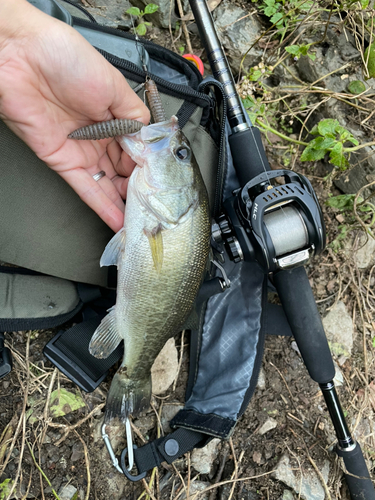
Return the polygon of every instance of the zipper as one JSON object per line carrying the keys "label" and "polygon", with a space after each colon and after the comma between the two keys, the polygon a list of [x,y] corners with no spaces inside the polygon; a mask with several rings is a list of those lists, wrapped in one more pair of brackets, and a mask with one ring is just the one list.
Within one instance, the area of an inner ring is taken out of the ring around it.
{"label": "zipper", "polygon": [[139,77],[140,81],[145,81],[146,76],[150,76],[162,89],[171,91],[172,92],[178,94],[178,97],[189,97],[193,99],[197,99],[203,101],[204,105],[211,107],[214,105],[213,99],[206,95],[186,85],[176,84],[170,82],[150,73],[147,73],[132,62],[114,56],[101,49],[97,49],[108,61],[117,68],[128,72]]}
{"label": "zipper", "polygon": [[[214,217],[220,215],[221,204],[223,196],[223,190],[224,182],[227,170],[227,164],[225,150],[225,143],[226,133],[225,129],[226,125],[227,105],[226,95],[225,94],[221,83],[216,80],[210,80],[200,85],[200,89],[205,89],[208,87],[216,87],[221,95],[221,99],[222,109],[220,113],[220,133],[219,148],[218,167],[215,188],[214,208],[213,213]],[[220,110],[220,103],[216,102],[219,112]]]}

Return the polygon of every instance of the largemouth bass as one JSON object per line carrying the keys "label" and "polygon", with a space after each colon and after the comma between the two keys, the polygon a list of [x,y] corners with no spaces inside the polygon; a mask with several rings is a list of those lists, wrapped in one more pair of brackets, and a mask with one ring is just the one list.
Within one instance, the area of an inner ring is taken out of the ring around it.
{"label": "largemouth bass", "polygon": [[123,148],[137,164],[130,178],[128,186],[124,226],[107,245],[100,262],[101,266],[118,265],[118,280],[116,305],[112,308],[96,330],[90,344],[90,353],[99,358],[106,358],[123,339],[125,352],[122,363],[112,381],[107,400],[105,422],[117,416],[124,422],[129,414],[135,415],[149,406],[151,394],[151,366],[167,340],[179,331],[190,313],[203,278],[209,252],[210,220],[207,192],[198,167],[186,138],[178,126],[177,117],[172,117],[170,121],[145,126],[136,134],[116,138]]}

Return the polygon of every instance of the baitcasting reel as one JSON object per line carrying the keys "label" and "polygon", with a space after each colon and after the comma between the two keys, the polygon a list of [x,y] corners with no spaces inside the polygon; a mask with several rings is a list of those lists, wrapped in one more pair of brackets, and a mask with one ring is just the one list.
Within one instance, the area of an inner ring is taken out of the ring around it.
{"label": "baitcasting reel", "polygon": [[[303,176],[292,171],[281,169],[262,173],[251,180],[244,187],[234,191],[233,196],[224,202],[224,213],[218,219],[213,228],[213,237],[217,243],[223,242],[230,258],[236,262],[243,260],[250,261],[256,261],[265,273],[289,269],[306,264],[312,256],[321,253],[325,246],[325,228],[322,213],[316,196],[310,182]],[[276,184],[275,178],[282,178],[284,182]]]}

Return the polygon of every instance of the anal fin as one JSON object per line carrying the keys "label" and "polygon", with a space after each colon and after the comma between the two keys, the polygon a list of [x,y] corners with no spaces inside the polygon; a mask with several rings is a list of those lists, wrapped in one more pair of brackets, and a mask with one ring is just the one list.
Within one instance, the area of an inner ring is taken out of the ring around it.
{"label": "anal fin", "polygon": [[89,349],[90,354],[100,359],[107,358],[117,347],[122,339],[118,331],[117,326],[115,309],[116,305],[110,309],[108,314],[104,317],[95,332],[90,342]]}

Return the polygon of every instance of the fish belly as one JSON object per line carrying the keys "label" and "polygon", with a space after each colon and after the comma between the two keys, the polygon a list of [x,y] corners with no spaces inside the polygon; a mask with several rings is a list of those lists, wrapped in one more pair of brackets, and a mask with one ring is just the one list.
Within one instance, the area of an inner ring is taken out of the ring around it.
{"label": "fish belly", "polygon": [[208,256],[209,228],[208,212],[205,200],[181,223],[171,228],[162,230],[163,252],[162,266],[158,271],[155,267],[149,241],[145,231],[157,227],[160,221],[156,217],[145,210],[134,193],[130,192],[127,199],[125,227],[126,235],[124,256],[119,265],[119,272],[116,310],[118,326],[125,343],[125,353],[122,366],[126,367],[127,376],[133,379],[144,378],[150,370],[154,360],[166,341],[180,329],[190,312],[200,285]]}

